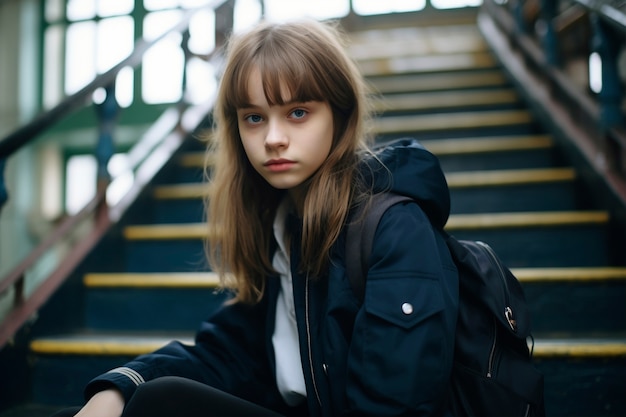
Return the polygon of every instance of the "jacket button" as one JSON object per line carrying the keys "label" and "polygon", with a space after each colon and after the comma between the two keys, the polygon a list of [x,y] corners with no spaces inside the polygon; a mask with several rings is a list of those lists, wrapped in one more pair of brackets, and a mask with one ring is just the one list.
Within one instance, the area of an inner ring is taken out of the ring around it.
{"label": "jacket button", "polygon": [[405,315],[409,315],[413,313],[413,306],[409,303],[403,303],[401,307],[402,311]]}

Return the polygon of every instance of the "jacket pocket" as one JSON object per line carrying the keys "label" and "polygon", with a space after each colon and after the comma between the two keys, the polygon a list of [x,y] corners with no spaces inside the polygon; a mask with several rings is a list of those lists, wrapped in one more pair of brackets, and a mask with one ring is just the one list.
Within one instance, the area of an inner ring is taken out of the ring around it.
{"label": "jacket pocket", "polygon": [[368,279],[366,286],[364,306],[367,313],[405,329],[409,329],[444,309],[444,303],[439,281],[413,276],[408,277],[375,279]]}

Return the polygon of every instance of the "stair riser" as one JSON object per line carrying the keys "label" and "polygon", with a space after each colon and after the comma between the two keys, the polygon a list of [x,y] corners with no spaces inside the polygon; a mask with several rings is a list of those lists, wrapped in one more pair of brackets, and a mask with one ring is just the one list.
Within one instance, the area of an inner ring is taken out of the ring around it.
{"label": "stair riser", "polygon": [[545,381],[545,393],[546,415],[551,416],[583,417],[603,415],[608,416],[626,416],[626,401],[625,397],[626,389],[626,357],[619,357],[610,359],[602,358],[558,358],[537,360],[537,366],[544,373]]}
{"label": "stair riser", "polygon": [[203,243],[200,239],[195,239],[191,240],[181,240],[129,241],[127,245],[127,272],[200,272],[209,270],[204,250]]}
{"label": "stair riser", "polygon": [[437,107],[418,109],[405,109],[401,110],[387,109],[382,110],[378,115],[383,117],[388,116],[398,116],[419,115],[419,116],[431,114],[440,114],[441,112],[450,113],[458,113],[472,111],[489,111],[512,110],[518,110],[524,108],[520,104],[515,102],[513,103],[506,103],[484,104],[469,105],[455,106]]}
{"label": "stair riser", "polygon": [[536,126],[532,124],[522,124],[518,125],[488,127],[457,129],[428,130],[424,131],[420,130],[399,132],[395,133],[378,133],[375,137],[375,142],[385,142],[401,138],[412,137],[420,140],[451,139],[455,138],[499,136],[518,135],[530,135],[538,133]]}
{"label": "stair riser", "polygon": [[195,199],[165,200],[161,200],[154,204],[154,208],[152,214],[154,220],[152,223],[158,224],[181,223],[193,223],[202,222],[204,219],[204,205],[201,198]]}
{"label": "stair riser", "polygon": [[575,266],[599,266],[607,264],[608,260],[605,229],[601,226],[575,227],[571,226],[555,227],[533,227],[500,229],[449,230],[451,234],[460,239],[480,240],[489,244],[508,267],[552,267]]}
{"label": "stair riser", "polygon": [[148,330],[193,331],[197,330],[200,323],[211,315],[227,298],[224,293],[216,294],[214,289],[206,288],[175,288],[153,289],[138,288],[134,289],[120,288],[90,288],[86,296],[86,324],[90,329],[103,330]]}
{"label": "stair riser", "polygon": [[541,333],[546,334],[599,334],[613,332],[626,332],[626,279],[621,281],[581,282],[547,282],[523,283],[524,290],[531,313],[533,334],[537,335]]}
{"label": "stair riser", "polygon": [[539,184],[516,186],[481,187],[475,188],[451,188],[451,210],[452,214],[465,213],[516,212],[523,211],[564,211],[573,210],[577,207],[574,187],[573,183],[553,183],[549,184]]}
{"label": "stair riser", "polygon": [[502,152],[475,154],[437,155],[442,168],[446,173],[462,171],[485,170],[519,169],[542,168],[556,166],[556,158],[550,149],[542,150]]}
{"label": "stair riser", "polygon": [[63,355],[39,355],[34,361],[32,394],[33,402],[45,405],[57,405],[61,407],[82,405],[84,401],[82,394],[87,383],[96,376],[129,362],[135,356],[103,356]]}
{"label": "stair riser", "polygon": [[[495,212],[500,211],[506,212],[535,211],[573,210],[578,207],[575,192],[575,186],[571,183],[550,183],[546,184],[539,184],[507,186],[462,188],[451,188],[452,214],[465,213]],[[156,223],[193,223],[202,222],[204,218],[204,208],[201,199],[163,200],[154,205],[152,216]],[[149,217],[145,215],[144,220],[148,223]]]}

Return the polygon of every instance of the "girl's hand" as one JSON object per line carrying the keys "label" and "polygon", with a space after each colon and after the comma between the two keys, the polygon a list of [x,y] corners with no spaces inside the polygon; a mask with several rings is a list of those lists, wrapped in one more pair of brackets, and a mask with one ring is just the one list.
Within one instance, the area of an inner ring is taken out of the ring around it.
{"label": "girl's hand", "polygon": [[125,403],[124,397],[122,396],[121,392],[116,389],[108,389],[95,394],[75,416],[76,417],[121,417]]}

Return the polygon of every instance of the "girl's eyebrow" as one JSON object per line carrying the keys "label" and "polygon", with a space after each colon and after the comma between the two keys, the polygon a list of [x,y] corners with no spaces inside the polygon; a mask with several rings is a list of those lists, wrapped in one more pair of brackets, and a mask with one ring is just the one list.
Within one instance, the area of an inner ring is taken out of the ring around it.
{"label": "girl's eyebrow", "polygon": [[[310,99],[306,100],[297,99],[293,99],[279,104],[274,104],[270,106],[290,106],[296,104],[304,104],[306,103],[320,101],[318,100],[314,100]],[[264,107],[262,105],[258,105],[253,103],[249,103],[245,102],[247,103],[243,103],[239,106],[237,106],[237,109],[251,109]]]}

